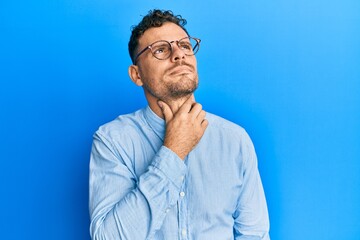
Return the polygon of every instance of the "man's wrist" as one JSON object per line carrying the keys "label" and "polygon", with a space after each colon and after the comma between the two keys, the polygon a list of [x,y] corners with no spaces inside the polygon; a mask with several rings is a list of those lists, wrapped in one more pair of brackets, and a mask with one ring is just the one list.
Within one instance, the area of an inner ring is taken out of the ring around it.
{"label": "man's wrist", "polygon": [[167,148],[173,152],[175,154],[183,161],[185,158],[187,154],[184,150],[180,148],[178,144],[174,144],[168,143],[165,141],[163,145],[163,146]]}
{"label": "man's wrist", "polygon": [[181,176],[183,176],[186,174],[187,168],[183,161],[181,160],[177,154],[170,149],[165,146],[162,146],[156,155],[155,158],[151,164],[154,167],[158,169],[164,173],[167,177],[179,187],[180,187],[181,183]]}

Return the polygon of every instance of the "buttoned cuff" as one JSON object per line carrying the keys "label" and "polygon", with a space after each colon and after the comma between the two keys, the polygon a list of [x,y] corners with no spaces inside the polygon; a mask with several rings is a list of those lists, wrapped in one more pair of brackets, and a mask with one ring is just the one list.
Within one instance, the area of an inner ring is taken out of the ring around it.
{"label": "buttoned cuff", "polygon": [[176,187],[180,188],[187,171],[187,167],[184,162],[178,155],[168,148],[164,146],[163,145],[157,153],[154,159],[151,164],[153,167],[158,169],[165,174]]}

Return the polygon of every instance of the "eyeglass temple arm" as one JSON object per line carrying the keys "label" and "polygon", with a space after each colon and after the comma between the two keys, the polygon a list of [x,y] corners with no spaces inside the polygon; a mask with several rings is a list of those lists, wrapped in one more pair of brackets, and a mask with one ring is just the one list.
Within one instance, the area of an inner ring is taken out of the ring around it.
{"label": "eyeglass temple arm", "polygon": [[135,65],[137,60],[140,55],[150,48],[148,45],[146,48],[145,48],[136,55],[134,59],[133,64]]}
{"label": "eyeglass temple arm", "polygon": [[196,44],[193,48],[193,50],[200,45],[201,39],[196,38],[192,38],[195,39],[197,43]]}

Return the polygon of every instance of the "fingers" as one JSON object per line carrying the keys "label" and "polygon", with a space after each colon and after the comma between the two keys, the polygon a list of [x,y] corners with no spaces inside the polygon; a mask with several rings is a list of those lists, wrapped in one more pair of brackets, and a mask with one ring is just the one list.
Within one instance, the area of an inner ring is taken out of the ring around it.
{"label": "fingers", "polygon": [[158,103],[158,104],[161,109],[165,119],[166,124],[167,123],[172,120],[173,116],[173,114],[171,108],[164,102],[159,100]]}
{"label": "fingers", "polygon": [[207,119],[205,119],[201,122],[201,126],[203,130],[204,132],[207,127],[209,123]]}
{"label": "fingers", "polygon": [[180,108],[179,111],[180,115],[182,113],[189,113],[192,108],[192,106],[195,101],[194,95],[191,95],[183,104]]}
{"label": "fingers", "polygon": [[190,119],[195,120],[200,124],[207,125],[207,123],[203,123],[204,119],[205,119],[206,113],[202,108],[201,104],[195,102],[195,100],[194,95],[191,95],[183,104],[178,111],[174,114],[172,110],[168,104],[160,100],[159,99],[158,104],[161,109],[164,116],[165,122],[167,123],[177,116],[183,119]]}
{"label": "fingers", "polygon": [[206,112],[204,110],[201,110],[198,114],[196,118],[200,121],[202,122],[205,118],[206,114]]}
{"label": "fingers", "polygon": [[193,102],[192,107],[189,113],[194,114],[195,116],[199,116],[198,115],[202,110],[202,105],[198,103],[194,103]]}
{"label": "fingers", "polygon": [[[202,109],[202,105],[198,103],[194,102],[190,105],[190,107],[191,106],[189,110],[189,104],[188,106],[186,106],[182,109],[181,109],[182,111],[179,110],[180,115],[187,116],[191,119],[196,121],[201,124],[205,118],[206,114],[207,113],[203,110]],[[191,103],[190,102],[190,101],[186,103],[187,104]]]}
{"label": "fingers", "polygon": [[205,130],[206,129],[208,125],[208,120],[204,117],[206,117],[206,112],[203,110],[201,110],[197,116],[197,121],[201,123],[200,124],[203,130]]}

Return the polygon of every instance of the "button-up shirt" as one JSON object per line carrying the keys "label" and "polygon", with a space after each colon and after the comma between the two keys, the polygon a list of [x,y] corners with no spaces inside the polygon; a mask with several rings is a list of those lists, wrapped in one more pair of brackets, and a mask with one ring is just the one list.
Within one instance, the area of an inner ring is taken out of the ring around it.
{"label": "button-up shirt", "polygon": [[166,126],[164,120],[157,116],[150,108],[146,107],[131,114],[123,115],[100,127],[94,135],[90,161],[90,215],[91,219],[90,232],[93,240],[148,240],[196,240],[269,239],[269,224],[267,207],[263,189],[257,166],[257,159],[253,145],[248,135],[242,127],[207,112],[206,118],[209,124],[201,140],[185,159],[181,160],[175,153],[163,145]]}

